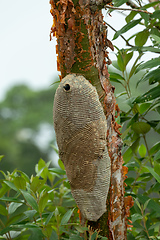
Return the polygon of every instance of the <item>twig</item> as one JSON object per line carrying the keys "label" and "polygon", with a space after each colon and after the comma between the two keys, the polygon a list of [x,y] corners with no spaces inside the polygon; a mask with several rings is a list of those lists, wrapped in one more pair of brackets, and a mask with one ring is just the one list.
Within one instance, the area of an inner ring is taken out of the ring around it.
{"label": "twig", "polygon": [[141,7],[142,7],[141,2],[142,1],[138,0],[138,2],[140,6]]}
{"label": "twig", "polygon": [[126,2],[126,6],[127,5],[134,9],[134,8],[138,9],[140,7],[134,3],[130,0],[129,0]]}
{"label": "twig", "polygon": [[[125,41],[127,46],[134,47],[134,46],[129,43],[124,37],[123,35],[120,35],[123,40]],[[113,31],[117,32],[117,30],[115,29],[109,24],[105,21],[104,21],[106,25],[108,25]]]}
{"label": "twig", "polygon": [[137,9],[123,8],[115,7],[107,5],[106,4],[105,9],[112,9],[117,10],[130,11],[140,12],[150,14],[154,14],[152,13],[151,13],[145,10]]}

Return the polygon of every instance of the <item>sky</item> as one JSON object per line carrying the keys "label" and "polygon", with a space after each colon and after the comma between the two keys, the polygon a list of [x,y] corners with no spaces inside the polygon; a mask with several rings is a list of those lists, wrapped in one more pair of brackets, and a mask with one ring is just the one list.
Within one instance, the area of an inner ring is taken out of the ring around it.
{"label": "sky", "polygon": [[[14,85],[17,84],[27,84],[34,89],[37,90],[41,88],[49,88],[53,81],[58,77],[55,47],[56,41],[55,37],[51,42],[49,36],[52,23],[52,17],[50,13],[50,7],[49,0],[4,0],[0,0],[0,102],[4,99],[6,91]],[[125,23],[124,16],[121,14],[116,12],[112,13],[112,17],[107,14],[105,10],[104,12],[105,20],[116,29],[119,30]],[[114,43],[121,47],[125,47],[125,42],[119,37]],[[112,40],[114,32],[108,28],[108,39]],[[114,52],[113,54],[109,49],[111,61],[115,59]]]}
{"label": "sky", "polygon": [[[55,47],[56,41],[55,37],[51,42],[49,36],[52,23],[52,17],[50,13],[50,6],[49,1],[43,0],[0,0],[0,101],[4,99],[6,91],[14,85],[26,83],[35,90],[41,88],[48,88],[58,76]],[[123,25],[124,21],[121,17],[119,28]],[[114,17],[109,17],[109,21],[113,24]],[[109,34],[113,35],[110,30]],[[116,25],[118,24],[114,21]]]}
{"label": "sky", "polygon": [[0,101],[4,98],[5,93],[9,88],[15,84],[26,83],[35,89],[49,87],[54,78],[58,76],[57,69],[55,47],[56,38],[49,42],[49,35],[52,24],[52,17],[50,13],[50,6],[49,1],[39,0],[6,0],[0,0]]}

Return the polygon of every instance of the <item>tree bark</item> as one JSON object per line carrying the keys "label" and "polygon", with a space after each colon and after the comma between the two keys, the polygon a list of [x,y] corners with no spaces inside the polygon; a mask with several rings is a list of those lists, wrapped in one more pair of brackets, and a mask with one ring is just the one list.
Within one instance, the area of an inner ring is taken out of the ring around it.
{"label": "tree bark", "polygon": [[129,209],[132,204],[132,197],[124,198],[124,181],[126,177],[127,168],[123,167],[123,160],[121,154],[122,142],[119,130],[120,126],[116,122],[116,118],[119,114],[119,110],[114,95],[114,87],[110,84],[107,66],[111,63],[106,50],[108,47],[114,50],[112,43],[107,38],[107,27],[103,20],[101,8],[111,1],[91,0],[50,0],[51,8],[51,13],[53,16],[53,25],[51,29],[51,37],[56,35],[57,41],[56,51],[57,55],[57,65],[58,69],[61,73],[61,79],[70,73],[74,73],[81,74],[96,87],[100,101],[104,109],[107,121],[107,142],[108,150],[111,161],[111,176],[110,189],[107,202],[107,212],[96,222],[87,222],[94,229],[99,229],[102,236],[106,236],[111,240],[125,240],[127,231],[127,218],[129,214]]}

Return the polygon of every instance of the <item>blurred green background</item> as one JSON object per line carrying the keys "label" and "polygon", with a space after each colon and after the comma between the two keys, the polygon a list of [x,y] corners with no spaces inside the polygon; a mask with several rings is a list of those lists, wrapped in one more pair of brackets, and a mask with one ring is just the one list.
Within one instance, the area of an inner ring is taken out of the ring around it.
{"label": "blurred green background", "polygon": [[4,159],[0,162],[0,169],[3,171],[12,171],[15,169],[21,170],[30,175],[34,173],[34,167],[41,157],[46,161],[51,160],[54,166],[56,156],[51,144],[55,144],[55,137],[53,125],[53,119],[52,114],[53,102],[55,91],[57,84],[53,84],[47,89],[35,91],[25,85],[17,85],[13,87],[7,92],[4,100],[0,102],[0,155],[5,155]]}

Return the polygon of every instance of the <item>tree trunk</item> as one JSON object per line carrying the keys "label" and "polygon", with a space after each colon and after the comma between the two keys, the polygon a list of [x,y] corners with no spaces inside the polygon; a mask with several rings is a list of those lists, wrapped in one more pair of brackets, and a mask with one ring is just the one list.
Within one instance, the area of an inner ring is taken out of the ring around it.
{"label": "tree trunk", "polygon": [[104,109],[107,121],[107,142],[108,150],[111,161],[111,175],[110,190],[108,194],[107,207],[107,212],[96,222],[87,222],[94,229],[100,229],[100,234],[109,238],[107,239],[126,240],[127,220],[129,209],[132,204],[132,199],[129,197],[125,199],[124,196],[124,181],[126,177],[127,168],[123,167],[123,160],[121,154],[122,142],[119,131],[120,125],[117,124],[115,120],[119,113],[119,109],[114,96],[114,87],[110,84],[107,64],[111,63],[106,50],[109,46],[113,51],[113,45],[107,38],[107,27],[104,22],[101,8],[111,1],[91,0],[72,0],[50,0],[51,8],[51,13],[53,16],[53,25],[51,29],[51,35],[56,36],[57,40],[56,52],[57,54],[57,65],[58,69],[61,73],[61,79],[70,73],[74,73],[81,74],[95,86],[99,95],[100,101]]}

